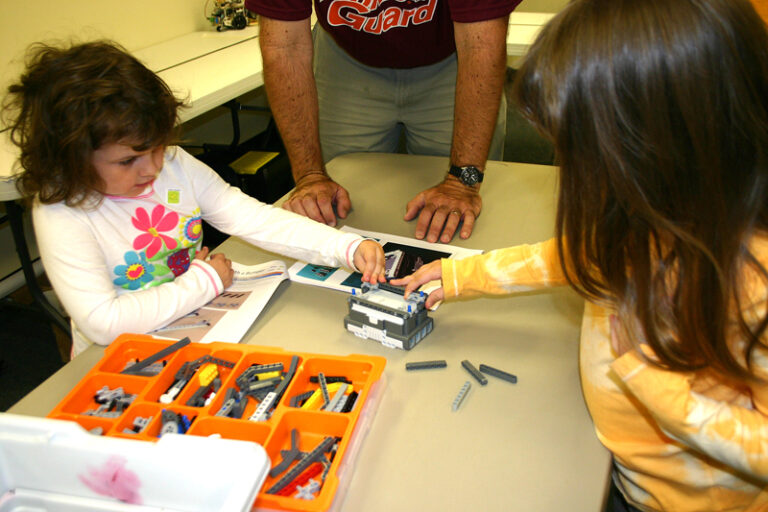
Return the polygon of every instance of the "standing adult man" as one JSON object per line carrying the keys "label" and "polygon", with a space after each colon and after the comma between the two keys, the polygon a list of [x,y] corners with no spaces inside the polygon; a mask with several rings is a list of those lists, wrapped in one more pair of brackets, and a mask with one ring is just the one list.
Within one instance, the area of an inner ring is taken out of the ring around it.
{"label": "standing adult man", "polygon": [[290,160],[296,188],[283,207],[332,226],[352,208],[348,192],[327,175],[323,163],[340,154],[356,151],[394,152],[403,130],[408,153],[451,156],[445,180],[413,197],[407,204],[404,220],[418,219],[414,236],[432,241],[449,242],[463,220],[460,237],[469,237],[483,205],[479,191],[487,158],[501,159],[505,124],[505,102],[502,94],[506,67],[506,34],[509,14],[521,0],[314,0],[318,22],[313,34],[310,29],[312,0],[246,0],[246,8],[260,15],[260,39],[267,95]]}

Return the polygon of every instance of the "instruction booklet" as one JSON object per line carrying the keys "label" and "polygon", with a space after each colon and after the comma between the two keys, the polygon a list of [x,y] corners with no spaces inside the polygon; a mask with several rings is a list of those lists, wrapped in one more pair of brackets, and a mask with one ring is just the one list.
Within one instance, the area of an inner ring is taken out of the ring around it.
{"label": "instruction booklet", "polygon": [[[380,243],[384,249],[386,261],[386,276],[388,280],[403,277],[411,274],[423,265],[442,258],[451,258],[458,259],[482,253],[482,250],[469,249],[382,233],[361,230],[344,225],[341,230],[358,234],[366,238],[372,239]],[[352,289],[359,290],[362,284],[362,275],[357,272],[350,272],[345,269],[297,262],[287,269],[291,280],[296,282],[329,288],[352,293]],[[421,290],[427,293],[437,288],[438,284],[434,282],[422,286]]]}
{"label": "instruction booklet", "polygon": [[201,343],[209,343],[215,341],[238,343],[264,308],[280,283],[288,278],[285,262],[274,260],[263,264],[247,266],[232,261],[234,273],[233,283],[221,294],[205,305],[165,326],[150,333],[154,336],[175,339],[189,337],[192,342]]}

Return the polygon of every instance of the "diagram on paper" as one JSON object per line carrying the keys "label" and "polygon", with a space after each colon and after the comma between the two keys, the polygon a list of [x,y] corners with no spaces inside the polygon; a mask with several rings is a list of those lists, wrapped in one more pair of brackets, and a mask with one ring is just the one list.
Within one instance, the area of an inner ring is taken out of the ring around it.
{"label": "diagram on paper", "polygon": [[247,266],[232,262],[234,273],[232,285],[204,306],[150,333],[155,336],[174,339],[189,337],[192,342],[205,343],[216,341],[235,343],[239,342],[263,309],[280,283],[288,278],[285,262],[275,260],[261,265]]}
{"label": "diagram on paper", "polygon": [[[386,260],[386,273],[387,279],[399,278],[411,274],[423,265],[442,258],[454,258],[458,259],[481,253],[482,251],[457,247],[449,245],[430,243],[419,240],[392,235],[360,230],[345,226],[340,230],[356,233],[366,238],[372,239],[380,243],[384,249]],[[292,281],[335,289],[351,293],[353,289],[360,290],[362,283],[362,274],[355,272],[350,272],[342,268],[315,265],[297,262],[287,270]],[[422,290],[429,291],[437,286],[431,287],[425,286]]]}

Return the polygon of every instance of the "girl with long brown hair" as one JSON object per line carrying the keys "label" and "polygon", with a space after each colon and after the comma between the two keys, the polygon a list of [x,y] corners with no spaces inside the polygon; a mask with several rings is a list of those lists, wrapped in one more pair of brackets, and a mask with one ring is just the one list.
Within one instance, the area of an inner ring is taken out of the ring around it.
{"label": "girl with long brown hair", "polygon": [[523,112],[555,145],[560,175],[555,239],[540,244],[496,250],[467,260],[434,262],[402,281],[408,293],[427,280],[442,278],[443,287],[430,296],[428,305],[443,298],[504,293],[568,284],[587,299],[582,327],[580,365],[584,393],[599,439],[614,455],[612,500],[616,509],[649,511],[766,510],[768,501],[768,347],[766,341],[768,278],[768,37],[764,23],[747,0],[574,0],[544,28],[517,74],[514,95]]}

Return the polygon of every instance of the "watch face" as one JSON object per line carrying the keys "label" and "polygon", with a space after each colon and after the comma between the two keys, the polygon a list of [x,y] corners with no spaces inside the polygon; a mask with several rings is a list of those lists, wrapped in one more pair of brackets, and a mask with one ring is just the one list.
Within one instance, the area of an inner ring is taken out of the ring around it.
{"label": "watch face", "polygon": [[483,181],[483,174],[477,167],[470,165],[461,167],[457,166],[450,166],[449,173],[457,178],[465,185],[471,187],[478,183]]}
{"label": "watch face", "polygon": [[476,184],[479,180],[479,173],[477,169],[473,167],[463,167],[460,178],[462,182],[466,185],[471,186]]}

